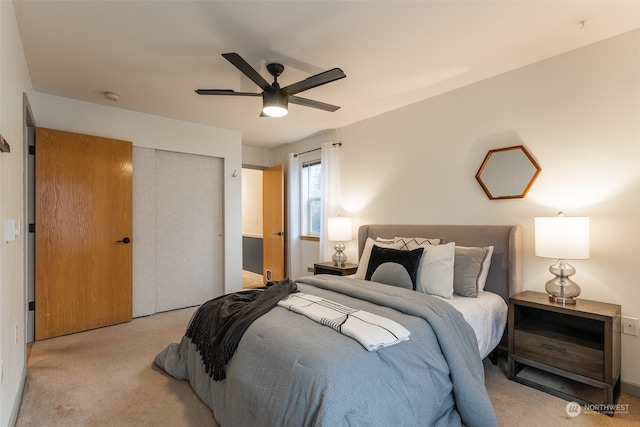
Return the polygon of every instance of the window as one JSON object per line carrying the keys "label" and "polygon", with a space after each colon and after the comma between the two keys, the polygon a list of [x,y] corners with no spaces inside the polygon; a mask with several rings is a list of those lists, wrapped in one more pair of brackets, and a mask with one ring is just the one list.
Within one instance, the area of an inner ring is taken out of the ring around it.
{"label": "window", "polygon": [[302,235],[319,237],[321,224],[321,186],[322,182],[321,173],[321,164],[319,160],[303,163],[302,168],[301,180],[302,200]]}

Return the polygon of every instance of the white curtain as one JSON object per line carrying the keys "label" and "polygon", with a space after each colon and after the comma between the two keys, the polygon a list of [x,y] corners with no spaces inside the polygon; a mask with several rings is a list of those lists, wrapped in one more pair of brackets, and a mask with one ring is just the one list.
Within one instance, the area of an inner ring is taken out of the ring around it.
{"label": "white curtain", "polygon": [[327,142],[322,144],[321,151],[322,185],[321,227],[320,234],[319,261],[324,262],[330,261],[334,251],[333,247],[327,238],[327,218],[340,215],[340,168],[339,145]]}
{"label": "white curtain", "polygon": [[293,280],[302,276],[300,254],[301,250],[300,245],[301,219],[301,171],[299,158],[295,153],[289,153],[286,171],[287,193],[287,215],[288,217],[286,231],[286,250],[287,248],[286,267],[287,277]]}

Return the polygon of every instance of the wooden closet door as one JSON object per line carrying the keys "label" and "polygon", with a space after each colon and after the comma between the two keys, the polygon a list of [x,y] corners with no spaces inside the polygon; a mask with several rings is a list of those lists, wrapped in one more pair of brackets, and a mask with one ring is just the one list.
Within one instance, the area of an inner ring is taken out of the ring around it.
{"label": "wooden closet door", "polygon": [[129,321],[132,317],[132,242],[126,240],[132,238],[132,142],[123,141],[42,128],[37,128],[36,133],[36,210],[35,242],[36,247],[35,298],[35,339],[42,339]]}

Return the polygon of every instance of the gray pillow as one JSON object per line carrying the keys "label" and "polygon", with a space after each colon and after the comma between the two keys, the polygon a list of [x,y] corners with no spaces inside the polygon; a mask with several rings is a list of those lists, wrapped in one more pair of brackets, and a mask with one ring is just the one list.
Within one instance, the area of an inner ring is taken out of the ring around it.
{"label": "gray pillow", "polygon": [[453,284],[454,293],[464,297],[477,297],[479,286],[479,280],[483,263],[488,252],[488,247],[455,247],[454,274]]}

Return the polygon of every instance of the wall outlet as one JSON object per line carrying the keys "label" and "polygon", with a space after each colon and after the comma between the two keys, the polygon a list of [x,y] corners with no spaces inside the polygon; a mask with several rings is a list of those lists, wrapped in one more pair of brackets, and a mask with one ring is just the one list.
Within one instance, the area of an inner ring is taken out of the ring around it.
{"label": "wall outlet", "polygon": [[622,319],[623,327],[623,333],[631,335],[638,336],[638,318],[628,317],[624,317],[623,315]]}

